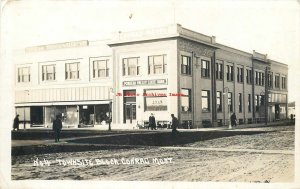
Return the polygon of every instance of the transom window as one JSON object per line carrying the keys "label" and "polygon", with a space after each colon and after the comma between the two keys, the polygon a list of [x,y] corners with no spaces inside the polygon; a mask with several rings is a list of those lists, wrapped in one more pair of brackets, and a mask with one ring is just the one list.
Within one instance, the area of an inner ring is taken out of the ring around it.
{"label": "transom window", "polygon": [[123,58],[123,76],[135,76],[140,75],[140,74],[139,57],[133,57],[129,58]]}
{"label": "transom window", "polygon": [[31,78],[30,71],[30,67],[22,67],[18,68],[18,82],[21,83],[25,83],[30,82],[30,76]]}
{"label": "transom window", "polygon": [[66,66],[65,71],[66,69],[65,74],[65,79],[69,80],[70,79],[79,79],[79,64],[78,62],[76,63],[66,63],[65,68]]}
{"label": "transom window", "polygon": [[109,66],[108,64],[109,60],[107,59],[105,60],[97,60],[93,61],[93,78],[109,77]]}
{"label": "transom window", "polygon": [[167,64],[166,61],[166,55],[156,55],[154,56],[149,56],[148,59],[148,74],[161,74],[166,73]]}
{"label": "transom window", "polygon": [[42,68],[42,80],[44,81],[48,81],[55,80],[56,78],[56,74],[55,65],[43,65]]}

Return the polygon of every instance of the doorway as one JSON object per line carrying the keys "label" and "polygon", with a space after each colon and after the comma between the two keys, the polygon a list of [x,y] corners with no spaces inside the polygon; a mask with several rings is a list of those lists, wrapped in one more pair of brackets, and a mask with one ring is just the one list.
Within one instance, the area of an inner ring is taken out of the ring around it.
{"label": "doorway", "polygon": [[275,120],[280,120],[280,105],[279,104],[275,104]]}
{"label": "doorway", "polygon": [[136,122],[136,90],[124,90],[123,93],[123,100],[124,104],[123,109],[124,114],[123,117],[124,117],[124,121],[122,121],[126,124],[131,124]]}

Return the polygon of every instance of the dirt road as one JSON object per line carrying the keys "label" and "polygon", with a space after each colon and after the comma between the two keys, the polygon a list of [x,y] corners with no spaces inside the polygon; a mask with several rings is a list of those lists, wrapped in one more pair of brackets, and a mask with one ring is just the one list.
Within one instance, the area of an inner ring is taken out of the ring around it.
{"label": "dirt road", "polygon": [[[283,126],[281,130],[278,126],[277,128],[265,133],[250,135],[239,135],[214,139],[186,144],[169,149],[164,147],[139,147],[132,149],[105,150],[67,153],[60,153],[33,155],[25,155],[12,157],[12,179],[46,179],[97,180],[116,180],[135,181],[139,180],[160,181],[214,181],[237,182],[293,182],[294,174],[294,136],[293,127],[288,128]],[[216,150],[211,150],[209,148],[229,149],[232,151]],[[276,153],[264,153],[269,150],[277,150]],[[256,149],[256,152],[246,151],[250,149]],[[239,149],[244,149],[244,151],[236,151]]]}

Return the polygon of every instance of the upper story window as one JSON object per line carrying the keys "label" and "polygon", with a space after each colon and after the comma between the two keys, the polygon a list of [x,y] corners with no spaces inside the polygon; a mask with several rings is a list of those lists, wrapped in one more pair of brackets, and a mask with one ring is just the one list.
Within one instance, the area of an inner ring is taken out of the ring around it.
{"label": "upper story window", "polygon": [[96,78],[109,77],[109,66],[108,64],[109,60],[107,59],[105,60],[97,60],[93,61],[93,78]]}
{"label": "upper story window", "polygon": [[148,74],[162,74],[167,72],[167,66],[166,55],[157,55],[153,56],[149,56],[148,59]]}
{"label": "upper story window", "polygon": [[243,82],[244,78],[244,72],[243,68],[239,67],[237,67],[237,82]]}
{"label": "upper story window", "polygon": [[140,75],[140,74],[139,57],[134,57],[130,58],[123,58],[123,76],[135,76]]}
{"label": "upper story window", "polygon": [[282,89],[286,89],[286,77],[284,75],[282,78]]}
{"label": "upper story window", "polygon": [[192,107],[190,106],[192,106],[191,89],[181,89],[181,94],[182,92],[183,96],[181,96],[181,105],[182,103],[181,107],[183,108],[181,108],[183,112],[190,112],[192,111]]}
{"label": "upper story window", "polygon": [[42,80],[45,81],[51,81],[56,79],[56,74],[55,65],[43,65],[42,68]]}
{"label": "upper story window", "polygon": [[252,70],[250,69],[246,69],[246,80],[247,84],[252,84],[252,79],[253,81],[252,76]]}
{"label": "upper story window", "polygon": [[218,63],[217,61],[216,66],[216,79],[223,79],[223,64],[222,63]]}
{"label": "upper story window", "polygon": [[259,71],[255,71],[255,84],[258,85],[263,86],[265,81],[265,77],[264,73]]}
{"label": "upper story window", "polygon": [[280,76],[279,75],[275,75],[275,88],[280,88]]}
{"label": "upper story window", "polygon": [[69,80],[70,79],[79,79],[79,64],[78,62],[76,63],[66,63],[65,66],[65,79]]}
{"label": "upper story window", "polygon": [[30,82],[31,75],[30,74],[30,67],[22,67],[18,68],[18,83],[25,83]]}
{"label": "upper story window", "polygon": [[181,73],[184,74],[191,75],[191,57],[182,55],[181,58]]}
{"label": "upper story window", "polygon": [[234,77],[234,72],[233,65],[227,65],[226,67],[227,77],[227,81],[233,81]]}
{"label": "upper story window", "polygon": [[205,60],[201,60],[201,73],[202,77],[204,77],[209,78],[210,76],[210,68],[209,61]]}
{"label": "upper story window", "polygon": [[273,73],[269,73],[268,76],[268,87],[273,88]]}

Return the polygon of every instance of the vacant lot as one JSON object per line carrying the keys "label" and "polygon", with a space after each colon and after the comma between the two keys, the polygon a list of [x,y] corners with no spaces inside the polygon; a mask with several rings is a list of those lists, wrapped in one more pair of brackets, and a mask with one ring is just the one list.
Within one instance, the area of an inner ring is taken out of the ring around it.
{"label": "vacant lot", "polygon": [[[86,145],[87,151],[81,152],[69,152],[12,156],[12,179],[56,179],[87,180],[91,179],[96,180],[123,180],[130,181],[134,180],[167,181],[215,181],[238,182],[292,182],[294,177],[294,127],[277,127],[275,128],[263,128],[264,133],[238,134],[219,137],[212,137],[206,140],[194,140],[190,142],[168,146],[167,145],[143,147],[145,146],[137,146],[134,148],[124,148],[104,150],[88,151],[89,147],[88,140],[79,140],[75,145],[79,145],[80,141]],[[94,138],[89,141],[100,146],[103,141],[108,144],[111,139],[100,139]],[[114,144],[119,144],[123,140],[119,140]],[[268,150],[276,150],[276,152],[271,152]],[[258,151],[246,151],[250,149]],[[33,162],[38,159],[41,162]],[[131,140],[126,140],[129,144]],[[237,151],[241,149],[245,151]]]}

